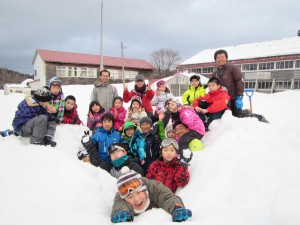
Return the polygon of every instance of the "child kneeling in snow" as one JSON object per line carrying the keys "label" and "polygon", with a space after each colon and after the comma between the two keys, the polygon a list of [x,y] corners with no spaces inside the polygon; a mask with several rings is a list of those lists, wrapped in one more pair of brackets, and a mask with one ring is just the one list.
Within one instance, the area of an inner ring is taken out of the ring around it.
{"label": "child kneeling in snow", "polygon": [[178,142],[172,138],[168,138],[163,140],[161,144],[161,158],[151,164],[148,171],[146,177],[150,179],[154,179],[159,181],[163,183],[166,187],[170,188],[173,193],[175,193],[178,187],[182,187],[186,185],[189,181],[190,177],[187,166],[183,166],[179,164],[179,161],[177,157],[177,153],[179,149]]}
{"label": "child kneeling in snow", "polygon": [[118,179],[117,184],[118,192],[115,197],[113,206],[111,214],[111,220],[113,223],[133,221],[134,217],[152,208],[162,208],[167,212],[172,215],[172,222],[182,222],[193,216],[191,210],[185,208],[183,202],[180,197],[172,193],[172,191],[160,182],[155,180],[149,180],[146,178],[142,177],[134,171],[125,171],[122,169],[123,175]]}

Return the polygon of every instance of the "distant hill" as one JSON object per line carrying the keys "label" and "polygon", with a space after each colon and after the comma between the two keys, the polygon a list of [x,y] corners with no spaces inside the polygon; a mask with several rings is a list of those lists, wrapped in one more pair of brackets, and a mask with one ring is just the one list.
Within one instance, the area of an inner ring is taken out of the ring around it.
{"label": "distant hill", "polygon": [[25,80],[29,78],[33,79],[33,75],[22,73],[4,68],[0,68],[0,89],[3,89],[5,83],[20,83]]}

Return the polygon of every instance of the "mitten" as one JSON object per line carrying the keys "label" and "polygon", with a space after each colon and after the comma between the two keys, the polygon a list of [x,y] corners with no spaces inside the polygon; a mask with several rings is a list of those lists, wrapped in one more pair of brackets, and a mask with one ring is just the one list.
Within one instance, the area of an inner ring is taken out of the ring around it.
{"label": "mitten", "polygon": [[89,131],[84,131],[84,135],[82,137],[81,142],[84,147],[87,148],[89,147],[91,143],[92,143],[91,138],[89,135]]}
{"label": "mitten", "polygon": [[182,207],[177,207],[172,213],[172,221],[175,222],[181,222],[186,220],[191,217],[192,217],[192,211],[188,209],[186,209]]}
{"label": "mitten", "polygon": [[129,211],[125,210],[122,210],[117,212],[112,216],[111,217],[111,221],[112,223],[127,222],[131,222],[133,221],[133,217]]}
{"label": "mitten", "polygon": [[182,150],[182,151],[179,157],[180,157],[179,160],[179,164],[183,166],[189,166],[189,163],[192,159],[193,154],[191,150],[189,149],[186,149]]}
{"label": "mitten", "polygon": [[237,96],[235,101],[235,105],[237,109],[242,109],[243,107],[243,97],[241,96]]}

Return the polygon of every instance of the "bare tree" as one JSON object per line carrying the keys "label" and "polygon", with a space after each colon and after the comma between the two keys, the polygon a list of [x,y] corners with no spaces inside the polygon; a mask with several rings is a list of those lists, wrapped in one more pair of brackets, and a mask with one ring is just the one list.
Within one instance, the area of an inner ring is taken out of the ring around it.
{"label": "bare tree", "polygon": [[150,59],[151,63],[155,66],[157,70],[158,76],[163,77],[170,75],[171,75],[172,71],[174,71],[176,65],[180,59],[179,53],[177,51],[170,49],[165,49],[163,48],[152,52],[150,55]]}

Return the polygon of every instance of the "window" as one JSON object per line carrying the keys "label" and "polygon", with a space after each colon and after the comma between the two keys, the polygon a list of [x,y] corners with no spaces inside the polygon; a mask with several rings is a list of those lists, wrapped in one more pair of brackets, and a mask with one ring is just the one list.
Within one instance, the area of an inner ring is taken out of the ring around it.
{"label": "window", "polygon": [[274,69],[274,62],[267,62],[263,63],[259,63],[259,70],[269,70]]}
{"label": "window", "polygon": [[242,66],[242,70],[245,71],[250,71],[257,70],[257,64],[243,64]]}
{"label": "window", "polygon": [[194,68],[190,70],[194,73],[198,73],[197,74],[201,73],[201,68]]}
{"label": "window", "polygon": [[278,61],[280,62],[276,62],[276,69],[284,69],[293,68],[293,61]]}
{"label": "window", "polygon": [[62,66],[57,66],[56,69],[56,73],[58,77],[65,77],[66,75],[66,67]]}
{"label": "window", "polygon": [[212,73],[213,71],[213,67],[203,67],[202,69],[202,73],[205,73],[203,74],[208,73]]}
{"label": "window", "polygon": [[300,60],[296,60],[295,63],[295,68],[300,68]]}
{"label": "window", "polygon": [[97,69],[95,68],[89,68],[73,67],[57,66],[56,69],[56,73],[58,77],[73,77],[90,78],[96,78],[97,76]]}

